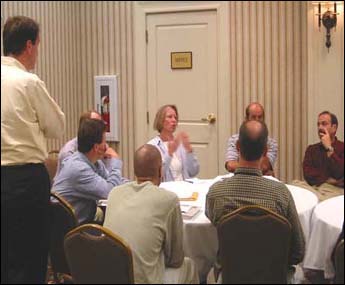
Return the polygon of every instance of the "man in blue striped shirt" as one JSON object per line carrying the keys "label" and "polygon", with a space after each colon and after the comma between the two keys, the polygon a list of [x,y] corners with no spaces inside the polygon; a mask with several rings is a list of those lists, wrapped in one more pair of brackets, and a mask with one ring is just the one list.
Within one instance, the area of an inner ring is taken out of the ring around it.
{"label": "man in blue striped shirt", "polygon": [[[267,154],[263,158],[261,164],[261,168],[263,175],[269,175],[274,176],[274,165],[277,159],[278,151],[278,145],[276,140],[269,137],[267,144]],[[239,134],[233,134],[228,140],[226,155],[225,160],[225,168],[230,172],[234,172],[238,166],[239,162],[239,152],[236,144],[239,138]],[[263,106],[257,102],[252,102],[247,106],[246,111],[246,120],[255,120],[259,121],[264,122],[265,115]]]}

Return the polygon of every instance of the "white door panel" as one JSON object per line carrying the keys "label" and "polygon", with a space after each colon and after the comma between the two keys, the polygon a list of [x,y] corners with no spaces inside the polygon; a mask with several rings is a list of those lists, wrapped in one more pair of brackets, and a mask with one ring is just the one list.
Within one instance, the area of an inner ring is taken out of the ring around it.
{"label": "white door panel", "polygon": [[[175,104],[179,112],[179,126],[177,131],[184,130],[189,134],[192,144],[200,163],[200,171],[198,178],[209,178],[218,175],[218,144],[217,140],[218,124],[217,118],[213,124],[201,119],[212,113],[218,116],[218,91],[217,84],[218,80],[217,51],[217,22],[216,11],[204,11],[202,12],[188,12],[153,14],[147,15],[147,30],[148,34],[147,53],[147,70],[148,90],[147,109],[149,113],[149,130],[147,135],[149,139],[156,134],[152,127],[155,114],[159,107],[165,104]],[[171,52],[192,52],[192,69],[171,69]]]}

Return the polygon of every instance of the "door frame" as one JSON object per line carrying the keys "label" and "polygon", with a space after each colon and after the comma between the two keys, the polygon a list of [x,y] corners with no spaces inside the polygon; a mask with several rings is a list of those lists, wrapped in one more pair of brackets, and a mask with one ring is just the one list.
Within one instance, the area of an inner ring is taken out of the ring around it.
{"label": "door frame", "polygon": [[134,83],[134,140],[135,148],[137,148],[149,139],[145,136],[148,132],[147,128],[152,126],[153,119],[151,114],[149,127],[146,120],[147,112],[146,108],[148,97],[147,74],[146,72],[147,68],[146,19],[148,14],[157,14],[175,12],[182,12],[203,11],[212,10],[216,11],[218,40],[217,46],[218,62],[217,64],[218,78],[217,86],[218,90],[218,132],[217,136],[218,146],[218,174],[225,173],[224,162],[224,155],[226,148],[226,143],[229,136],[230,128],[230,46],[229,3],[226,1],[193,1],[189,2],[185,1],[158,1],[154,2],[150,1],[135,1],[134,6]]}

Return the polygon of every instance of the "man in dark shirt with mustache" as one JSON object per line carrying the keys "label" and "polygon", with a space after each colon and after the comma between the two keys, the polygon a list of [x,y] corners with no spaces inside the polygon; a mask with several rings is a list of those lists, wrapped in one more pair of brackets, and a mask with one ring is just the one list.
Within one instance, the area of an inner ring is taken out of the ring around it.
{"label": "man in dark shirt with mustache", "polygon": [[318,197],[320,201],[336,196],[344,194],[344,143],[338,140],[336,136],[336,132],[338,127],[338,121],[336,116],[328,111],[324,111],[318,115],[318,132],[320,139],[319,143],[308,146],[303,162],[303,169],[304,177],[308,184],[304,182],[294,183],[295,184],[303,187],[315,193]]}

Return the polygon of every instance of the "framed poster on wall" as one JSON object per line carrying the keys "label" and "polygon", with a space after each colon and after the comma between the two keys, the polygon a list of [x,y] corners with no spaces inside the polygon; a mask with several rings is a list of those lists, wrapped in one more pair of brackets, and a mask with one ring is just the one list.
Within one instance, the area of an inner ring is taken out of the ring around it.
{"label": "framed poster on wall", "polygon": [[117,75],[109,75],[107,76],[94,76],[95,90],[95,107],[97,111],[101,114],[103,121],[107,124],[106,141],[119,141],[119,131],[118,102]]}

